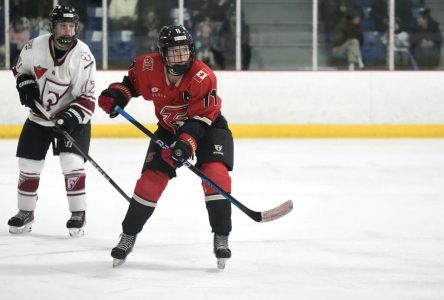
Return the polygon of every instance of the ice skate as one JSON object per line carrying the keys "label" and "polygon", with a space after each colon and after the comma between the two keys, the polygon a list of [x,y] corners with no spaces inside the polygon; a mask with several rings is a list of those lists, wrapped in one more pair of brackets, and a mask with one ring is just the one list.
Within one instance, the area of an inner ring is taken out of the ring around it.
{"label": "ice skate", "polygon": [[214,253],[217,259],[217,268],[220,269],[224,269],[225,267],[226,262],[230,257],[231,259],[231,251],[228,247],[228,236],[214,234]]}
{"label": "ice skate", "polygon": [[122,233],[120,236],[120,240],[116,247],[112,249],[111,254],[112,257],[114,258],[113,263],[113,267],[117,267],[121,265],[126,261],[126,257],[132,252],[136,239],[137,235],[129,235]]}
{"label": "ice skate", "polygon": [[68,228],[70,236],[73,237],[80,237],[84,235],[84,226],[86,222],[85,217],[85,211],[80,211],[78,212],[72,212],[72,214],[69,220],[67,221],[66,226]]}
{"label": "ice skate", "polygon": [[17,214],[9,219],[8,224],[10,226],[9,231],[10,233],[15,234],[20,234],[24,233],[31,232],[34,219],[34,212],[32,211],[28,211],[20,210]]}

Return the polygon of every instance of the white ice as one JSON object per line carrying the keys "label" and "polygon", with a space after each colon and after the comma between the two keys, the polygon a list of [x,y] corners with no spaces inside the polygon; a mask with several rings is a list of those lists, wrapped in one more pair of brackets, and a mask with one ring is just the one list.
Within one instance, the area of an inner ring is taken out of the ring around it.
{"label": "white ice", "polygon": [[[334,139],[236,140],[235,169],[232,173],[234,197],[252,209],[262,211],[276,206],[289,199],[294,200],[294,211],[283,218],[269,223],[256,223],[233,206],[233,230],[229,240],[233,256],[223,271],[217,270],[212,250],[212,239],[199,179],[186,168],[181,168],[164,193],[154,214],[138,237],[135,249],[123,266],[113,269],[109,250],[116,245],[128,202],[87,162],[88,221],[84,238],[69,238],[65,224],[69,215],[58,158],[49,155],[42,176],[33,232],[20,236],[8,234],[7,220],[16,213],[16,190],[18,170],[15,154],[16,140],[0,140],[0,299],[222,299],[276,299],[381,300],[444,299],[444,139]],[[93,139],[89,155],[131,196],[145,155],[147,139]]]}

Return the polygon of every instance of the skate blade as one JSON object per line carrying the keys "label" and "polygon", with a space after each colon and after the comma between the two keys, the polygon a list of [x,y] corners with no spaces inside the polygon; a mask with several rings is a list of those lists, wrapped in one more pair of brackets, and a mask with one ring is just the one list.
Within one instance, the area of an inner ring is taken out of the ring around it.
{"label": "skate blade", "polygon": [[20,227],[12,226],[9,227],[9,232],[12,234],[19,234],[28,233],[32,231],[32,223],[34,222],[29,222],[31,223],[25,224],[25,225]]}
{"label": "skate blade", "polygon": [[115,268],[125,263],[126,259],[118,259],[114,258],[113,261],[113,268]]}
{"label": "skate blade", "polygon": [[225,269],[226,261],[229,259],[227,258],[217,258],[217,268],[223,270],[221,269]]}
{"label": "skate blade", "polygon": [[82,228],[69,228],[69,235],[74,238],[80,237],[84,236],[84,229]]}

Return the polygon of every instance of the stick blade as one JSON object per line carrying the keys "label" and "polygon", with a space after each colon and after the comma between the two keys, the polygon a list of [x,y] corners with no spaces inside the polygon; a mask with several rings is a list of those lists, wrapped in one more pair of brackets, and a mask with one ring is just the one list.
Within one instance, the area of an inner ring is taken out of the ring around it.
{"label": "stick blade", "polygon": [[261,212],[261,221],[262,223],[272,221],[280,218],[291,212],[293,208],[293,204],[292,200],[289,200],[274,208],[266,211]]}

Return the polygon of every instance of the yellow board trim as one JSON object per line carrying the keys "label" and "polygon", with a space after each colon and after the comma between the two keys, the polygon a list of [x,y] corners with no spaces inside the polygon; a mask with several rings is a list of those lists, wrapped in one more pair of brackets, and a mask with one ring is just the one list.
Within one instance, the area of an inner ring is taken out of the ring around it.
{"label": "yellow board trim", "polygon": [[[235,138],[440,138],[444,137],[444,124],[410,125],[297,125],[275,124],[234,124],[229,126]],[[130,124],[120,125],[93,125],[92,130],[92,136],[95,138],[119,138],[146,137],[143,133],[134,126]],[[22,125],[0,125],[0,138],[4,139],[13,138],[18,138],[20,134]],[[155,124],[148,124],[147,128],[153,132],[158,128]]]}

